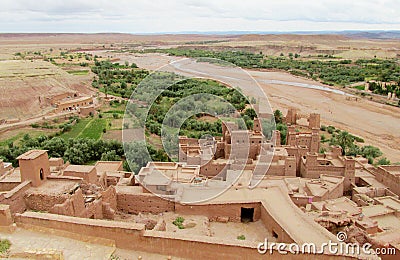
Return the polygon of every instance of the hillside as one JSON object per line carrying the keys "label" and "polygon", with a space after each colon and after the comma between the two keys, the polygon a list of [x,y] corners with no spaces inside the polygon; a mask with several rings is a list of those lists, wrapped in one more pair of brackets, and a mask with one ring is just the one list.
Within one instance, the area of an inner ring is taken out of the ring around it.
{"label": "hillside", "polygon": [[44,112],[51,110],[51,105],[45,99],[58,94],[80,91],[78,92],[89,94],[91,91],[86,87],[90,85],[90,75],[72,75],[52,64],[41,60],[28,61],[18,60],[8,60],[6,61],[0,61],[0,120],[4,119],[8,120],[17,118],[22,119],[40,115]]}

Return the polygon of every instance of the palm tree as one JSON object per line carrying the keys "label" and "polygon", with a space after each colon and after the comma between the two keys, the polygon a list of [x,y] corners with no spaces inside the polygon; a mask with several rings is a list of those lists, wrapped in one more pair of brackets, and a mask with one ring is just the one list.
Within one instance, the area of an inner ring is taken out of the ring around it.
{"label": "palm tree", "polygon": [[337,138],[337,142],[340,147],[341,145],[342,151],[342,155],[346,155],[351,147],[354,145],[354,137],[346,131],[342,131],[338,134]]}

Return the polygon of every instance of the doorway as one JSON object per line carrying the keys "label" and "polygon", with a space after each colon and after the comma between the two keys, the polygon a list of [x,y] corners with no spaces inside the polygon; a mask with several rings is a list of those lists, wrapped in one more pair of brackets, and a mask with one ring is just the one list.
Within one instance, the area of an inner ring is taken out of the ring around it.
{"label": "doorway", "polygon": [[254,220],[254,208],[243,208],[242,206],[241,211],[241,222],[246,223],[255,221]]}

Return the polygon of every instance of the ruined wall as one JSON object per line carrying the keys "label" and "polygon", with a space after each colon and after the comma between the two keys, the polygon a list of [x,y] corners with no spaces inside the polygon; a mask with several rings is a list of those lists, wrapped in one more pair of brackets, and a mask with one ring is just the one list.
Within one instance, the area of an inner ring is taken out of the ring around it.
{"label": "ruined wall", "polygon": [[0,204],[5,204],[10,205],[10,209],[12,214],[25,212],[26,208],[26,207],[24,199],[25,192],[32,186],[30,181],[25,181],[8,192],[0,195]]}
{"label": "ruined wall", "polygon": [[46,211],[50,211],[56,204],[60,204],[64,202],[68,199],[68,195],[64,194],[62,195],[40,194],[29,193],[25,194],[24,199],[24,200],[28,210]]}
{"label": "ruined wall", "polygon": [[9,226],[13,224],[13,221],[9,205],[0,204],[0,226]]}
{"label": "ruined wall", "polygon": [[133,188],[130,185],[125,187],[118,187],[117,192],[117,209],[126,213],[137,214],[140,212],[145,213],[151,213],[156,214],[169,211],[174,211],[174,203],[168,200],[165,200],[154,195],[150,193],[134,193],[129,191],[129,188]]}
{"label": "ruined wall", "polygon": [[201,166],[200,169],[200,174],[211,178],[214,177],[219,174],[223,175],[226,174],[226,169],[223,169],[226,167],[226,163],[216,163],[211,160],[206,164]]}
{"label": "ruined wall", "polygon": [[301,207],[299,206],[303,206],[305,207],[308,203],[309,205],[310,200],[308,196],[290,196],[290,197],[292,201],[295,205]]}
{"label": "ruined wall", "polygon": [[177,214],[188,215],[202,215],[208,217],[210,221],[217,221],[217,217],[228,218],[232,222],[241,222],[241,208],[254,208],[254,221],[260,220],[260,203],[243,203],[233,202],[231,203],[218,204],[196,205],[184,205],[177,203],[175,205],[175,211]]}
{"label": "ruined wall", "polygon": [[0,181],[0,192],[10,191],[11,190],[16,187],[21,183],[19,182],[6,182],[2,181],[1,183]]}
{"label": "ruined wall", "polygon": [[[49,211],[50,213],[62,215],[78,217],[85,218],[101,219],[104,217],[103,210],[103,203],[101,199],[96,199],[92,202],[86,203],[82,193],[82,189],[78,189],[75,193],[71,195],[62,203],[54,205]],[[113,214],[107,212],[106,218],[113,218]],[[109,203],[107,203],[108,207],[107,209],[110,210]]]}

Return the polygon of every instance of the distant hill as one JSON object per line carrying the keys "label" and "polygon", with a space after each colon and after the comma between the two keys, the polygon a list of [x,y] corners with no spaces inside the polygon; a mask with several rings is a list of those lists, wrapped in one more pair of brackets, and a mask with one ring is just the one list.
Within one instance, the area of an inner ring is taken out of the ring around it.
{"label": "distant hill", "polygon": [[346,32],[340,33],[344,35],[345,35],[349,37],[356,38],[378,39],[400,39],[400,31],[360,31],[356,32]]}

